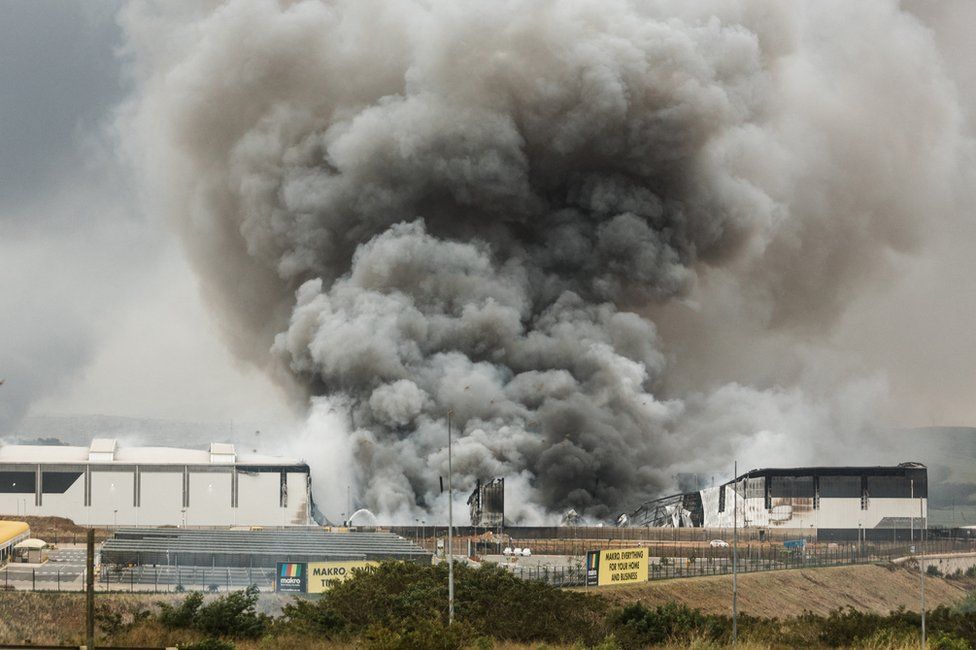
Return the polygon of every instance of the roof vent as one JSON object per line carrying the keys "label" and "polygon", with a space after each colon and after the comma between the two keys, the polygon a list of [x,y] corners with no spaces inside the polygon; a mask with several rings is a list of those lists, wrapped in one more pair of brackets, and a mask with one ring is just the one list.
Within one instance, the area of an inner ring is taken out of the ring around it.
{"label": "roof vent", "polygon": [[88,457],[89,462],[111,462],[115,460],[115,454],[117,446],[117,440],[113,439],[96,438],[92,440],[89,450]]}
{"label": "roof vent", "polygon": [[210,462],[213,464],[234,464],[236,461],[236,454],[235,445],[228,443],[210,443]]}

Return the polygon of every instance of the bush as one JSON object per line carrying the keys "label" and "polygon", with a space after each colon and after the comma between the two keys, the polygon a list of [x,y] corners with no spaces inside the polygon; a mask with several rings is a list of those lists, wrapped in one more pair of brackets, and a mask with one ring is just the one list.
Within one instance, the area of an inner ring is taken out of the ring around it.
{"label": "bush", "polygon": [[178,606],[174,606],[167,603],[159,603],[160,609],[159,620],[165,627],[176,629],[189,629],[193,627],[196,615],[203,602],[203,595],[195,592],[186,596]]}
{"label": "bush", "polygon": [[935,650],[968,650],[972,647],[968,641],[956,635],[945,632],[937,631],[926,640],[929,647]]}
{"label": "bush", "polygon": [[448,625],[438,620],[415,621],[409,628],[394,628],[383,626],[370,627],[362,634],[364,643],[371,650],[413,650],[419,648],[427,650],[459,650],[469,647],[476,637],[468,626],[461,624]]}
{"label": "bush", "polygon": [[283,608],[283,619],[276,624],[294,634],[332,638],[340,637],[346,630],[346,621],[334,609],[325,597],[317,601],[297,598],[293,602],[286,604]]}
{"label": "bush", "polygon": [[933,577],[940,577],[943,575],[938,566],[933,564],[927,566],[926,570],[926,574]]}
{"label": "bush", "polygon": [[[423,636],[447,627],[447,564],[431,566],[403,563],[384,563],[372,573],[358,573],[350,579],[335,586],[318,601],[298,601],[286,606],[284,612],[288,625],[332,638],[360,635],[369,631],[378,645],[393,647],[403,639],[414,639],[413,635]],[[455,568],[455,624],[469,638],[485,637],[518,642],[596,642],[603,638],[605,601],[587,594],[560,590],[542,583],[521,580],[502,568],[486,565],[476,570],[458,564]]]}
{"label": "bush", "polygon": [[638,603],[626,607],[613,618],[611,626],[621,647],[625,649],[634,648],[642,648],[671,641],[686,641],[693,636],[700,638],[717,639],[725,635],[726,622],[724,617],[707,616],[682,604],[670,603],[649,609]]}
{"label": "bush", "polygon": [[242,591],[237,591],[218,598],[207,604],[203,604],[203,595],[199,593],[190,593],[177,607],[161,602],[159,620],[164,626],[174,629],[194,629],[214,637],[226,636],[240,638],[258,638],[266,632],[270,623],[270,617],[256,612],[255,608],[258,598],[258,589],[252,586]]}
{"label": "bush", "polygon": [[198,609],[194,622],[194,628],[212,636],[231,636],[241,638],[258,638],[269,628],[270,618],[266,615],[257,613],[255,609],[258,599],[258,588],[249,586],[246,590],[233,592],[218,598]]}

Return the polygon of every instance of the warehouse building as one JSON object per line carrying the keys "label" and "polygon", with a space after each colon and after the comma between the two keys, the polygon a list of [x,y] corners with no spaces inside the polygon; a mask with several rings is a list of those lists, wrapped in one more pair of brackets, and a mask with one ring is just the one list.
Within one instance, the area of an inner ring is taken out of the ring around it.
{"label": "warehouse building", "polygon": [[81,525],[112,526],[229,526],[236,525],[303,526],[311,523],[312,503],[308,465],[299,460],[269,456],[239,454],[232,444],[212,443],[207,450],[154,447],[120,447],[115,439],[94,439],[88,447],[12,445],[0,446],[0,513],[66,517]]}
{"label": "warehouse building", "polygon": [[927,468],[920,463],[908,462],[893,466],[869,467],[817,467],[774,469],[754,469],[722,485],[662,498],[645,503],[633,513],[622,515],[618,523],[628,526],[731,528],[734,523],[743,528],[774,529],[790,529],[816,534],[820,540],[871,539],[882,540],[909,539],[927,524]]}

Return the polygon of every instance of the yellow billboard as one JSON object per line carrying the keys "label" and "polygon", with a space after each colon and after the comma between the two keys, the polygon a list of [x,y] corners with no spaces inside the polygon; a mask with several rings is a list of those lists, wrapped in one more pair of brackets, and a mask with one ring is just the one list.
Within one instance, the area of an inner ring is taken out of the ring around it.
{"label": "yellow billboard", "polygon": [[370,572],[380,565],[377,561],[337,561],[335,562],[308,562],[307,577],[307,593],[321,593],[326,591],[336,584],[352,577],[354,571],[360,570]]}
{"label": "yellow billboard", "polygon": [[632,548],[628,549],[620,549],[593,551],[587,552],[587,584],[600,586],[638,583],[648,581],[648,553],[646,548]]}

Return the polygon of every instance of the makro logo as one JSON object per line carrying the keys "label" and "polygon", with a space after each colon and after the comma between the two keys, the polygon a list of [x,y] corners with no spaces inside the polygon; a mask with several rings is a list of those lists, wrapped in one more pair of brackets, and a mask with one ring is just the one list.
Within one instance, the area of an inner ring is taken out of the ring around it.
{"label": "makro logo", "polygon": [[302,576],[303,565],[298,563],[284,563],[280,565],[280,572],[279,576],[282,578],[296,578],[300,579]]}
{"label": "makro logo", "polygon": [[307,571],[305,563],[279,563],[277,566],[276,579],[276,590],[295,593],[305,592],[307,584],[306,581],[306,573]]}

